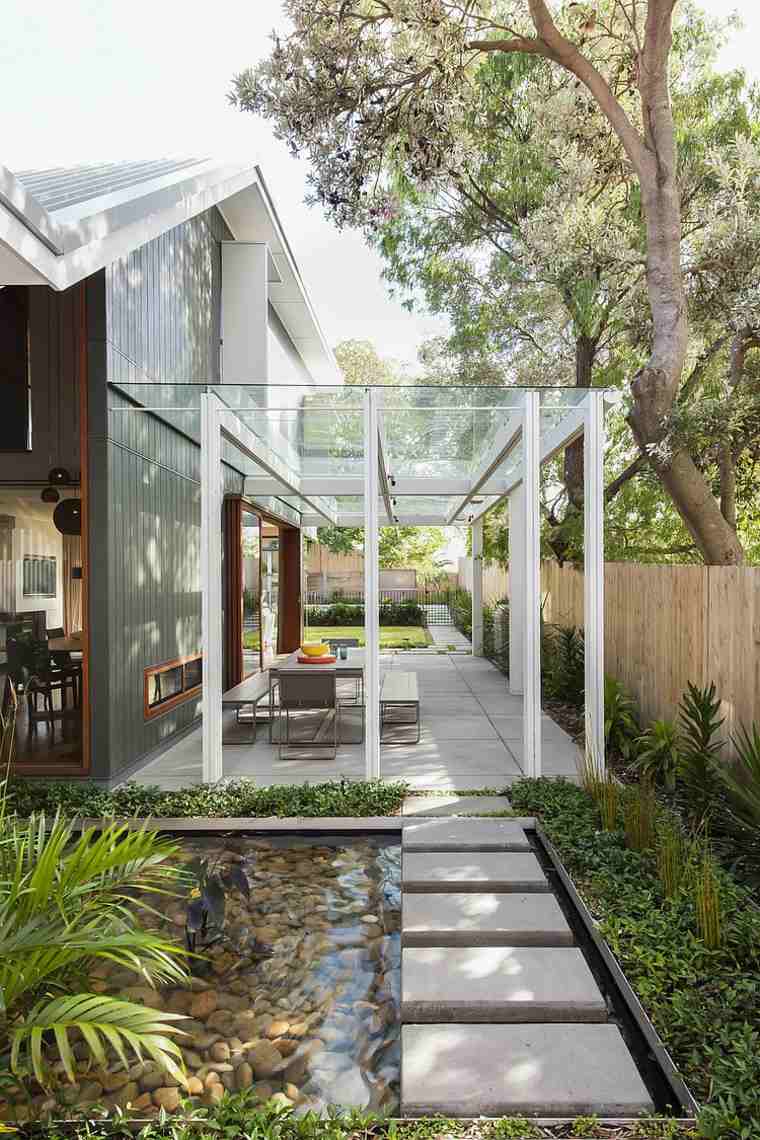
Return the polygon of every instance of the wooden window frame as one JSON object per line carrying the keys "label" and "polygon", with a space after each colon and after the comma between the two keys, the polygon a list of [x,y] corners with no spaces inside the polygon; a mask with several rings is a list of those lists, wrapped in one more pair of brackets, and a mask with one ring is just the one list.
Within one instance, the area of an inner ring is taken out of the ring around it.
{"label": "wooden window frame", "polygon": [[[144,717],[146,721],[153,719],[200,695],[202,691],[202,683],[189,689],[184,689],[185,679],[185,665],[202,659],[202,653],[199,652],[144,668]],[[149,687],[152,677],[159,673],[167,672],[177,668],[182,668],[182,689],[177,693],[156,705],[149,705]]]}

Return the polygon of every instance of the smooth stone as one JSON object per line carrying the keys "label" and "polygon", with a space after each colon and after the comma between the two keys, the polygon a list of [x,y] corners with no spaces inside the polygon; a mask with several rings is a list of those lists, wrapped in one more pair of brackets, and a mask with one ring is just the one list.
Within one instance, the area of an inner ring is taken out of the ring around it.
{"label": "smooth stone", "polygon": [[190,1004],[189,1011],[191,1017],[204,1021],[217,1009],[218,997],[216,990],[208,990],[195,995]]}
{"label": "smooth stone", "polygon": [[244,1062],[236,1069],[236,1083],[237,1089],[241,1091],[250,1087],[253,1083],[253,1070],[251,1066],[248,1062]]}
{"label": "smooth stone", "polygon": [[247,1052],[247,1058],[257,1076],[268,1077],[281,1069],[283,1065],[283,1058],[276,1048],[270,1042],[263,1041]]}
{"label": "smooth stone", "polygon": [[152,1092],[153,1101],[156,1106],[163,1109],[168,1112],[174,1112],[179,1106],[181,1100],[179,1089],[175,1087],[160,1087]]}

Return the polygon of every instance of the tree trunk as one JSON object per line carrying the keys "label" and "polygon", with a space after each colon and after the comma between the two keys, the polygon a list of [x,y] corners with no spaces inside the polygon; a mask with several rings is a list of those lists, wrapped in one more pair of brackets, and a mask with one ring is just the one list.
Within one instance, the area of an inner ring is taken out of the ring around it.
{"label": "tree trunk", "polygon": [[[584,494],[584,443],[582,435],[566,447],[564,455],[564,483],[568,498],[569,506],[579,510],[583,510]],[[592,374],[596,351],[596,341],[588,336],[577,336],[575,348],[575,387],[580,388],[591,388]]]}
{"label": "tree trunk", "polygon": [[628,419],[640,448],[648,457],[705,560],[708,564],[734,564],[742,561],[743,553],[735,532],[726,521],[706,481],[689,454],[683,448],[666,455],[655,449],[668,433],[670,415],[682,376],[688,344],[686,303],[680,259],[681,233],[680,201],[673,121],[668,92],[667,67],[670,45],[670,28],[661,15],[658,27],[653,5],[648,18],[647,41],[640,65],[640,87],[647,149],[639,170],[647,239],[646,279],[653,324],[653,339],[650,359],[632,382],[633,403]]}
{"label": "tree trunk", "polygon": [[720,505],[722,516],[735,533],[737,520],[736,509],[736,480],[734,456],[732,447],[730,442],[722,442],[720,449],[719,463],[720,475]]}

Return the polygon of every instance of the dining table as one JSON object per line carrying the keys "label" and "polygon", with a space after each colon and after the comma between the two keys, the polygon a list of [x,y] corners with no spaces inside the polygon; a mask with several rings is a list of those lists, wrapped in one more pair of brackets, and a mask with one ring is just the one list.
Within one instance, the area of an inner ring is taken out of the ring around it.
{"label": "dining table", "polygon": [[52,638],[48,640],[47,645],[49,651],[55,653],[77,653],[82,654],[84,651],[84,638],[81,631],[74,631],[70,635],[62,637]]}

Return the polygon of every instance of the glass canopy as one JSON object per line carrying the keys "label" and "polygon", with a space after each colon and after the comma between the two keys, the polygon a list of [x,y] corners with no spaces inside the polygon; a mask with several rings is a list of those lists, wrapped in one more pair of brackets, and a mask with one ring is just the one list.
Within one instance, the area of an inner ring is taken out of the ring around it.
{"label": "glass canopy", "polygon": [[[240,447],[238,430],[223,440],[222,461],[245,477],[246,496],[263,505],[278,502],[299,517],[302,525],[361,525],[364,517],[365,387],[356,386],[327,387],[270,383],[265,384],[125,383],[109,385],[109,437],[155,459],[158,421],[201,446],[201,395],[213,392],[225,414],[233,414],[249,445]],[[569,388],[528,389],[512,387],[392,386],[371,389],[376,394],[381,498],[378,511],[379,525],[467,523],[505,496],[521,479],[522,451],[521,424],[527,392],[538,392],[541,459],[546,460],[581,430],[586,391]]]}

